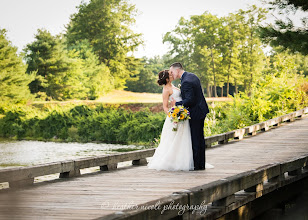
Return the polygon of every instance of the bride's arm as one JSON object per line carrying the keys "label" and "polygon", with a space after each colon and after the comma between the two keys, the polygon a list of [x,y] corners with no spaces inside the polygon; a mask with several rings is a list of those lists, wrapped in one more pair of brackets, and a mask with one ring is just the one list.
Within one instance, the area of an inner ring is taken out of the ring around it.
{"label": "bride's arm", "polygon": [[163,96],[163,109],[166,114],[168,114],[169,108],[168,109],[169,94],[169,90],[165,89],[163,89],[162,98]]}

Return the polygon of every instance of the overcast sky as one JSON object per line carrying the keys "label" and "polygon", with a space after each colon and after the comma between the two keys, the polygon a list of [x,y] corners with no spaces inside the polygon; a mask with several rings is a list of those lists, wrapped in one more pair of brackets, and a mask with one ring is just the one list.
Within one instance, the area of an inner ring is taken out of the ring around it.
{"label": "overcast sky", "polygon": [[[177,0],[130,0],[131,3],[135,4],[140,13],[136,18],[136,25],[134,28],[135,31],[143,34],[143,38],[145,42],[145,47],[140,47],[135,56],[140,57],[144,56],[151,57],[158,55],[164,55],[167,51],[168,47],[162,43],[162,36],[167,32],[172,30],[183,15],[187,19],[191,15],[199,15],[206,11],[219,16],[224,16],[231,12],[235,12],[239,9],[246,9],[249,5],[254,4],[262,6],[259,0]],[[7,36],[14,46],[17,46],[20,52],[24,48],[26,44],[30,43],[34,40],[34,36],[38,28],[45,28],[53,34],[57,34],[65,30],[65,26],[69,21],[70,15],[76,12],[76,8],[83,0],[0,0],[0,28],[4,28],[8,30]]]}

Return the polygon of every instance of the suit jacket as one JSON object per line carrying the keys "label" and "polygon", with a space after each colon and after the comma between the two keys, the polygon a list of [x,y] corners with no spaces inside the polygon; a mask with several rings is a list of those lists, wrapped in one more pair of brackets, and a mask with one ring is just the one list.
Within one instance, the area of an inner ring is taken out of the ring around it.
{"label": "suit jacket", "polygon": [[209,109],[205,99],[203,93],[200,81],[198,77],[195,74],[187,72],[184,72],[181,79],[181,89],[182,101],[178,102],[176,102],[176,105],[182,105],[185,107],[187,107],[190,113],[191,120],[197,120],[204,119],[209,112]]}

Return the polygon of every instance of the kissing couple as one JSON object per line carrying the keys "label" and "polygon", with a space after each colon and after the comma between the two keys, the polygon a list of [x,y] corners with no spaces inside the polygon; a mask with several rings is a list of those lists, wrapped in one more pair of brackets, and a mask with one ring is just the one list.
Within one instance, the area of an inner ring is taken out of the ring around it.
{"label": "kissing couple", "polygon": [[[205,99],[199,78],[195,74],[184,71],[182,64],[177,62],[172,64],[169,70],[164,70],[158,73],[158,84],[163,86],[163,90],[162,94],[163,100],[163,108],[167,116],[164,123],[159,144],[152,158],[148,164],[148,168],[151,169],[173,171],[205,170],[207,168],[213,168],[214,166],[205,162],[205,150],[204,127],[204,121],[206,116],[209,112],[208,106]],[[168,106],[169,101],[171,102],[171,106],[184,106],[190,112],[190,119],[179,123],[176,131],[173,131],[173,124],[168,116],[169,111]],[[174,86],[171,82],[177,79],[181,79],[181,84],[180,89]]]}

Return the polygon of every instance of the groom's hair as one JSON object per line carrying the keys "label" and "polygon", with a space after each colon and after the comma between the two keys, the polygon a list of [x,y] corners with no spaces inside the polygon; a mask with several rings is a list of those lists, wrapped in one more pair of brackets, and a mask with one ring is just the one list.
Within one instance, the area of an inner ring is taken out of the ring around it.
{"label": "groom's hair", "polygon": [[180,70],[183,70],[183,67],[181,63],[180,62],[176,62],[172,64],[171,63],[170,67],[182,69]]}

